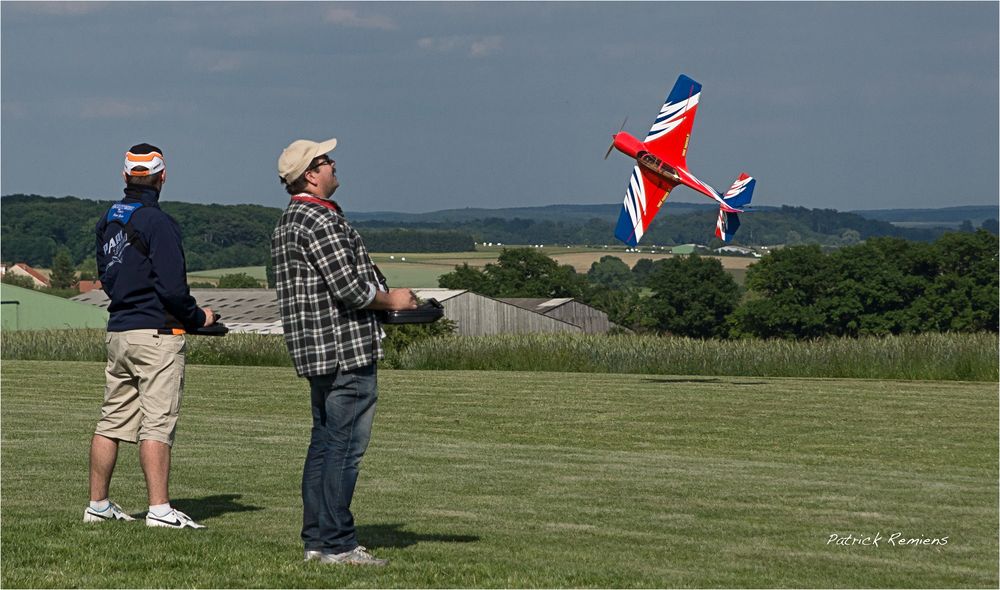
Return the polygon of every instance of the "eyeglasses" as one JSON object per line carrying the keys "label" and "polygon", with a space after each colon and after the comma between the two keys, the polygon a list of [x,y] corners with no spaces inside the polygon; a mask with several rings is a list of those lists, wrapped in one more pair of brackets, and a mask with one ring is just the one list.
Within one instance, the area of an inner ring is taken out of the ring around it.
{"label": "eyeglasses", "polygon": [[315,164],[306,169],[306,172],[309,171],[315,170],[323,166],[323,165],[330,164],[332,169],[331,172],[334,174],[336,174],[335,160],[332,160],[327,158]]}

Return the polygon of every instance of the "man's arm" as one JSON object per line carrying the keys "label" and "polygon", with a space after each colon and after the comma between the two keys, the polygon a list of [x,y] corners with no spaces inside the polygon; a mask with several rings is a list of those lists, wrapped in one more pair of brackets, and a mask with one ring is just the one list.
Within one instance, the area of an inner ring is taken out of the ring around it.
{"label": "man's arm", "polygon": [[358,275],[356,269],[357,262],[354,250],[346,233],[334,223],[326,222],[316,228],[309,242],[308,256],[311,262],[322,274],[334,297],[352,309],[389,310],[411,309],[416,307],[416,295],[409,289],[391,289],[387,292],[379,290],[377,285],[363,280]]}
{"label": "man's arm", "polygon": [[168,218],[164,222],[152,224],[149,237],[149,258],[153,267],[154,287],[166,310],[183,324],[185,328],[191,330],[214,323],[214,315],[209,308],[202,309],[198,307],[195,299],[191,296],[186,279],[186,267],[179,229],[174,221]]}
{"label": "man's arm", "polygon": [[307,238],[308,243],[306,254],[308,260],[321,274],[334,298],[340,301],[349,309],[362,309],[369,305],[377,296],[378,291],[377,286],[361,279],[356,270],[357,260],[351,243],[343,227],[324,219],[313,228],[312,235]]}
{"label": "man's arm", "polygon": [[107,258],[101,255],[103,244],[103,233],[105,227],[103,217],[95,227],[95,235],[96,239],[95,250],[95,255],[97,270],[97,278],[101,281],[102,289],[110,299],[111,293],[111,283],[105,275],[105,271],[107,267],[105,260]]}

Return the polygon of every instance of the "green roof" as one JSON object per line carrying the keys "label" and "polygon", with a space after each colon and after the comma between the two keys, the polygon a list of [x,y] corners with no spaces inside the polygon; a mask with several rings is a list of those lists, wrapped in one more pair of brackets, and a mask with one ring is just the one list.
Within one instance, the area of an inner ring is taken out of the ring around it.
{"label": "green roof", "polygon": [[102,308],[87,304],[83,304],[32,290],[0,283],[0,299],[3,303],[0,307],[0,330],[12,330],[72,329],[79,328],[107,328],[108,313]]}

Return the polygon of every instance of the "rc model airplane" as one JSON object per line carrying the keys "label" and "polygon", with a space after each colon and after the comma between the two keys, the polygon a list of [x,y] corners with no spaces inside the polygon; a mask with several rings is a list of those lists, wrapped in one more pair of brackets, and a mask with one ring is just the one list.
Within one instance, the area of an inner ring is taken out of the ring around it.
{"label": "rc model airplane", "polygon": [[623,205],[615,232],[615,237],[630,246],[636,246],[672,189],[679,184],[689,187],[716,201],[719,205],[719,216],[717,221],[715,235],[726,242],[730,241],[740,225],[738,215],[750,203],[756,180],[743,172],[723,195],[687,171],[686,157],[689,140],[700,97],[701,84],[682,74],[676,82],[643,142],[628,133],[620,131],[613,136],[613,142],[604,159],[615,148],[636,161],[626,192]]}

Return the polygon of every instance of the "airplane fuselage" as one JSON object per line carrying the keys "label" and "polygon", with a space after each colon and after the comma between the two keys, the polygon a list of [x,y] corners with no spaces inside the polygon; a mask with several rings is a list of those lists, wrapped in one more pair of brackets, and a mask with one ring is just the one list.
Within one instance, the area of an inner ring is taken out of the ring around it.
{"label": "airplane fuselage", "polygon": [[614,136],[614,147],[631,158],[635,159],[639,165],[661,178],[674,184],[686,184],[676,168],[661,158],[651,153],[642,142],[630,134],[624,132],[620,132]]}
{"label": "airplane fuselage", "polygon": [[614,147],[630,158],[634,159],[643,168],[648,170],[665,181],[675,185],[680,184],[688,187],[718,202],[724,210],[732,212],[739,211],[726,205],[719,193],[715,189],[698,179],[683,167],[674,165],[651,153],[646,147],[644,143],[626,132],[620,132],[614,135]]}
{"label": "airplane fuselage", "polygon": [[677,170],[658,157],[647,151],[640,151],[636,156],[636,161],[646,169],[669,181],[679,184],[683,182]]}

